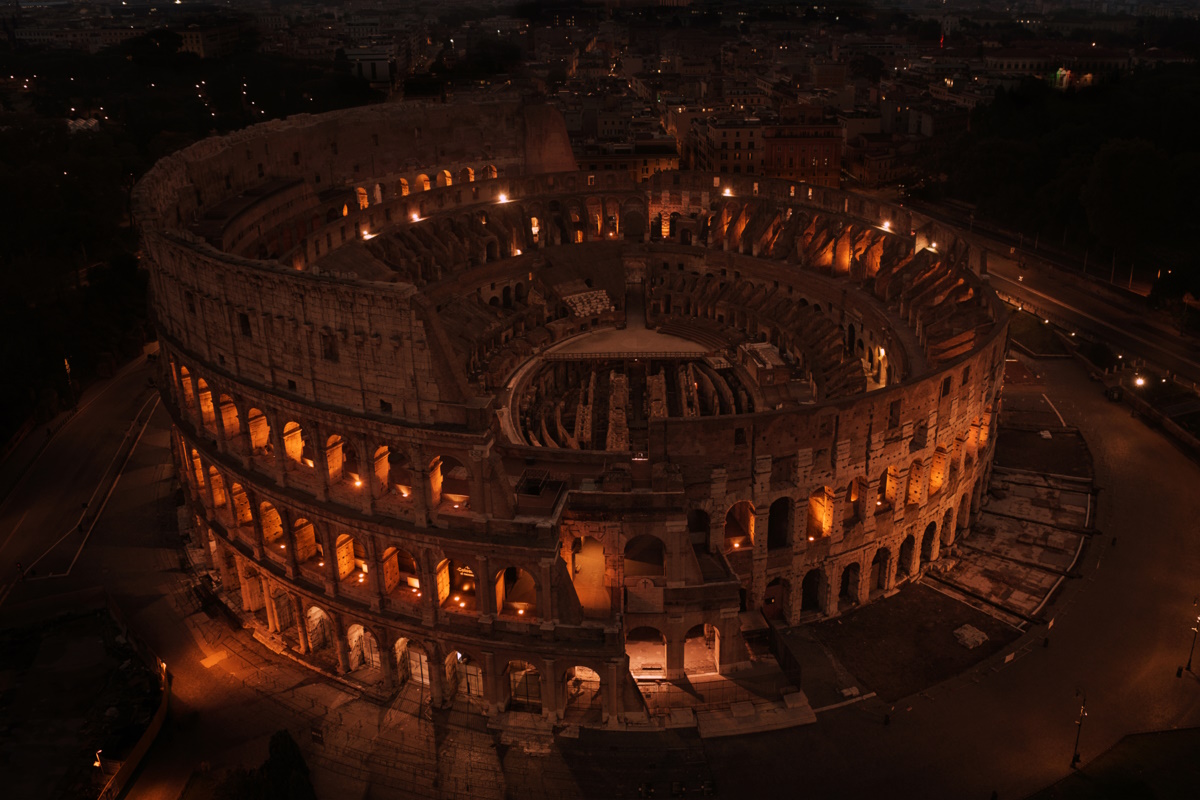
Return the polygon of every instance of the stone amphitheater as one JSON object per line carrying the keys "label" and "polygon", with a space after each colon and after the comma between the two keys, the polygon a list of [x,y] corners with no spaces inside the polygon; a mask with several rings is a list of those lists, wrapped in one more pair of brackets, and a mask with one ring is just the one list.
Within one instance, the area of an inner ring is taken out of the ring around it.
{"label": "stone amphitheater", "polygon": [[500,99],[483,104],[393,104],[273,122],[198,143],[159,162],[134,191],[161,347],[161,394],[174,419],[173,447],[196,538],[226,600],[255,622],[266,642],[335,679],[383,699],[409,692],[431,707],[458,706],[493,718],[618,727],[645,723],[653,686],[767,669],[772,628],[823,619],[884,596],[923,571],[969,530],[990,471],[1006,339],[1006,316],[980,276],[986,258],[949,230],[874,198],[778,180],[679,171],[634,184],[624,173],[578,171],[560,115],[550,107]]}

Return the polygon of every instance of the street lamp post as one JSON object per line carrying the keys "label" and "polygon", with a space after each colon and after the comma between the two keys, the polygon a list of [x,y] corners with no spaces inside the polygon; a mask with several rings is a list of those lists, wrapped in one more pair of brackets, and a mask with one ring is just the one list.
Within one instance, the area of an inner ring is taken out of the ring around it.
{"label": "street lamp post", "polygon": [[1086,708],[1086,694],[1077,692],[1077,696],[1081,696],[1081,704],[1078,718],[1075,724],[1077,725],[1077,733],[1074,746],[1074,750],[1070,766],[1075,769],[1081,759],[1079,749],[1082,727],[1084,719],[1087,715]]}

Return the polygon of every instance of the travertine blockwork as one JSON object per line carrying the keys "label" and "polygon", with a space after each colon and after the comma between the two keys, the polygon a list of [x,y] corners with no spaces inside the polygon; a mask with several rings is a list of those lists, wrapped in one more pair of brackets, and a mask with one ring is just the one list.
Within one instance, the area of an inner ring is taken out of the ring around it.
{"label": "travertine blockwork", "polygon": [[[632,672],[670,677],[708,667],[725,673],[747,664],[743,610],[798,623],[868,601],[914,575],[970,529],[990,467],[1007,324],[992,295],[968,266],[983,259],[955,235],[874,200],[800,184],[670,172],[643,184],[574,170],[555,115],[510,102],[481,106],[386,106],[268,124],[186,149],[158,164],[134,192],[163,348],[163,395],[174,416],[176,456],[202,539],[225,586],[295,649],[384,693],[412,680],[439,705],[460,699],[485,714],[528,709],[555,719],[614,724],[644,709]],[[640,342],[689,340],[688,353],[587,352],[593,331],[621,328]]]}

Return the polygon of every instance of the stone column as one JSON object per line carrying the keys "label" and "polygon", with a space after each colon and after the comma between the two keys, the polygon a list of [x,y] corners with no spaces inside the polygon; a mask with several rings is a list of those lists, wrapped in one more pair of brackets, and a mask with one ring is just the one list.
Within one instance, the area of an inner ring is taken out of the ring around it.
{"label": "stone column", "polygon": [[260,511],[256,495],[249,489],[245,490],[247,501],[250,505],[251,513],[251,519],[254,535],[252,550],[257,561],[264,562],[266,549],[265,538],[260,516]]}
{"label": "stone column", "polygon": [[377,611],[382,610],[384,597],[383,582],[381,578],[382,566],[378,554],[378,546],[375,536],[369,534],[366,538],[367,561],[369,565],[368,578],[371,594],[371,609]]}
{"label": "stone column", "polygon": [[543,664],[543,669],[539,671],[541,685],[542,707],[542,717],[550,722],[556,722],[561,718],[563,709],[562,702],[561,682],[557,678],[557,668],[555,660],[551,658],[545,658]]}
{"label": "stone column", "polygon": [[273,598],[269,581],[265,574],[260,573],[264,603],[267,618],[268,630],[272,632],[279,631],[278,617]]}
{"label": "stone column", "polygon": [[482,653],[484,661],[483,666],[483,687],[485,704],[490,717],[503,711],[507,693],[502,690],[501,680],[505,677],[497,672],[497,667],[494,653],[486,651]]}
{"label": "stone column", "polygon": [[[381,645],[379,654],[381,667],[383,674],[383,681],[385,689],[390,693],[398,688],[398,679],[395,661],[394,648],[394,642],[390,645],[386,646]],[[381,640],[373,630],[371,635],[375,635],[378,644]]]}
{"label": "stone column", "polygon": [[374,514],[374,506],[378,491],[377,480],[374,470],[374,459],[369,442],[364,436],[355,437],[354,444],[359,454],[359,477],[362,485],[358,488],[361,512],[368,517]]}
{"label": "stone column", "polygon": [[476,597],[477,609],[481,619],[490,619],[500,613],[500,609],[495,607],[495,583],[493,579],[489,558],[485,555],[478,555],[476,559]]}
{"label": "stone column", "polygon": [[315,422],[309,422],[309,432],[314,440],[312,444],[315,475],[314,488],[314,493],[319,500],[324,501],[328,500],[330,493],[330,480],[325,438],[320,425]]}
{"label": "stone column", "polygon": [[553,599],[553,584],[552,577],[555,558],[541,559],[539,564],[540,570],[540,576],[538,590],[538,617],[544,629],[548,629],[546,625],[552,625],[555,618],[555,611]]}
{"label": "stone column", "polygon": [[351,671],[346,633],[341,614],[336,612],[330,614],[332,625],[334,630],[333,634],[335,638],[335,645],[337,656],[337,670],[339,674],[345,674]]}
{"label": "stone column", "polygon": [[330,597],[338,597],[340,579],[337,569],[337,555],[335,541],[330,533],[323,526],[316,531],[319,536],[323,553],[324,568],[324,584],[325,594]]}
{"label": "stone column", "polygon": [[758,608],[762,605],[765,585],[768,554],[767,548],[769,523],[769,508],[756,509],[753,519],[754,533],[753,549],[752,578],[751,585],[747,600],[748,608],[753,609]]}
{"label": "stone column", "polygon": [[268,419],[270,426],[270,436],[272,447],[272,473],[276,482],[282,487],[288,486],[286,463],[288,459],[284,443],[282,427],[277,420]]}
{"label": "stone column", "polygon": [[311,652],[311,647],[308,634],[307,623],[307,618],[302,600],[298,595],[291,595],[292,600],[296,611],[298,642],[298,652],[303,655]]}
{"label": "stone column", "polygon": [[626,661],[620,662],[609,662],[605,669],[606,674],[602,682],[603,692],[604,722],[616,722],[621,718],[623,710],[621,702],[623,678],[628,671]]}
{"label": "stone column", "polygon": [[667,634],[665,676],[668,680],[680,678],[684,675],[685,658],[683,637],[675,632],[675,626],[669,626],[671,632]]}

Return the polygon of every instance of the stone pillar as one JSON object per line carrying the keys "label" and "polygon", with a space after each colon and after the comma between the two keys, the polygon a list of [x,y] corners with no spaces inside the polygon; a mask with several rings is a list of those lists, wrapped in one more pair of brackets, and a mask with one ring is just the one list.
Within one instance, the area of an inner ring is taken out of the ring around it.
{"label": "stone pillar", "polygon": [[272,473],[276,482],[282,487],[288,486],[286,463],[288,459],[284,443],[282,427],[277,420],[269,420],[272,449]]}
{"label": "stone pillar", "polygon": [[859,578],[857,590],[857,595],[858,603],[863,604],[869,599],[872,587],[871,576],[872,571],[870,563],[859,561]]}
{"label": "stone pillar", "polygon": [[621,719],[623,708],[621,702],[623,678],[628,671],[626,664],[623,660],[622,662],[609,662],[605,668],[605,674],[602,681],[603,692],[604,722],[615,721]]}
{"label": "stone pillar", "polygon": [[251,581],[247,578],[246,569],[242,559],[235,557],[235,565],[237,572],[243,611],[254,611],[254,600],[251,588]]}
{"label": "stone pillar", "polygon": [[[383,674],[383,683],[385,688],[389,693],[398,689],[398,679],[395,661],[394,646],[394,642],[386,646],[380,646],[380,650],[379,654],[381,667]],[[381,641],[374,630],[371,635],[375,635],[377,643]]]}
{"label": "stone pillar", "polygon": [[335,645],[337,656],[337,670],[339,674],[345,674],[351,671],[346,633],[341,614],[335,612],[330,614],[333,629],[333,635],[335,639]]}
{"label": "stone pillar", "polygon": [[754,609],[761,607],[763,600],[768,553],[767,547],[769,523],[769,508],[756,509],[753,520],[754,532],[752,572],[752,581],[747,600],[747,608]]}
{"label": "stone pillar", "polygon": [[665,676],[669,680],[680,678],[684,675],[685,656],[684,649],[684,640],[682,635],[676,635],[675,626],[668,626],[672,632],[667,634]]}
{"label": "stone pillar", "polygon": [[295,580],[299,573],[299,567],[297,562],[293,526],[290,512],[285,508],[276,508],[280,516],[280,522],[283,529],[282,537],[286,543],[285,556],[286,574],[290,579]]}
{"label": "stone pillar", "polygon": [[501,680],[505,677],[497,673],[497,667],[494,653],[486,651],[482,653],[484,661],[483,665],[483,687],[485,704],[490,717],[503,711],[505,702],[507,698],[507,692],[502,691]]}
{"label": "stone pillar", "polygon": [[324,582],[325,594],[330,597],[336,597],[339,593],[339,577],[337,571],[337,556],[335,542],[329,532],[323,526],[316,531],[321,543],[324,565]]}
{"label": "stone pillar", "polygon": [[435,708],[443,708],[447,701],[445,694],[445,666],[440,644],[436,642],[428,642],[426,648],[431,705]]}
{"label": "stone pillar", "polygon": [[252,547],[255,559],[261,563],[265,561],[265,537],[261,521],[259,508],[256,495],[250,490],[245,490],[247,499],[251,509],[251,518],[254,535],[253,543]]}
{"label": "stone pillar", "polygon": [[311,652],[311,646],[308,634],[307,621],[307,617],[303,603],[299,596],[295,595],[291,595],[296,612],[298,641],[298,652],[303,655]]}
{"label": "stone pillar", "polygon": [[270,584],[266,575],[260,573],[264,603],[269,631],[274,632],[279,631],[278,617],[273,598]]}
{"label": "stone pillar", "polygon": [[309,422],[309,432],[314,440],[312,444],[315,475],[314,492],[317,498],[322,501],[328,500],[330,492],[330,480],[325,438],[320,425],[315,422]]}
{"label": "stone pillar", "polygon": [[562,702],[561,682],[557,678],[557,668],[555,660],[551,658],[545,658],[543,664],[543,669],[539,670],[539,674],[541,685],[542,707],[542,717],[550,722],[556,722],[561,718]]}
{"label": "stone pillar", "polygon": [[221,579],[222,586],[227,592],[231,591],[236,582],[234,577],[236,573],[231,570],[228,562],[229,556],[226,550],[226,545],[218,538],[215,556],[219,575]]}
{"label": "stone pillar", "polygon": [[362,485],[357,488],[361,504],[360,508],[364,515],[369,516],[374,515],[375,500],[378,493],[378,483],[374,470],[374,460],[370,445],[366,437],[355,437],[354,445],[359,454],[359,477]]}
{"label": "stone pillar", "polygon": [[[436,571],[436,565],[431,564],[431,554],[427,549],[417,554],[423,568],[421,572],[421,601],[422,623],[426,628],[433,627],[438,616],[438,605]],[[479,594],[477,582],[477,598]]]}
{"label": "stone pillar", "polygon": [[383,584],[381,577],[382,567],[378,554],[378,545],[376,539],[373,535],[368,535],[366,539],[367,561],[369,565],[369,570],[367,575],[371,593],[371,609],[377,611],[382,610],[384,597]]}
{"label": "stone pillar", "polygon": [[[478,555],[476,559],[476,596],[477,610],[482,619],[490,619],[499,614],[500,610],[495,607],[495,583],[493,579],[489,558],[485,555]],[[436,584],[436,575],[434,580]]]}
{"label": "stone pillar", "polygon": [[668,586],[683,586],[686,580],[685,571],[685,547],[691,547],[685,518],[668,520],[665,525],[665,578]]}
{"label": "stone pillar", "polygon": [[539,562],[540,571],[538,591],[538,618],[545,630],[548,623],[552,625],[555,618],[555,610],[553,600],[553,584],[552,577],[555,558],[546,558]]}

